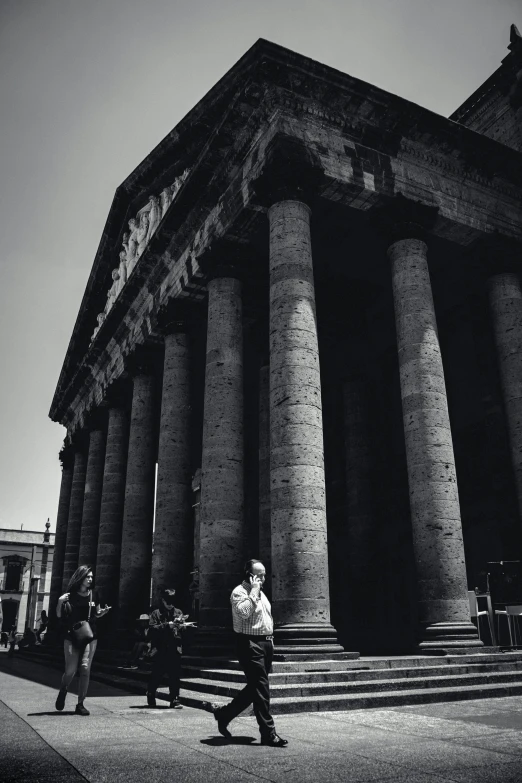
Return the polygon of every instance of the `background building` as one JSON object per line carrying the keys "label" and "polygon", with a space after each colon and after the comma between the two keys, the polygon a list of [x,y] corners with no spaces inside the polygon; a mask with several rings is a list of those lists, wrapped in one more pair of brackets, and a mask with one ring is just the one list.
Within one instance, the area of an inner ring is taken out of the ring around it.
{"label": "background building", "polygon": [[0,529],[0,614],[1,630],[8,631],[14,626],[19,632],[23,632],[26,626],[33,630],[42,610],[48,611],[55,535],[49,531],[50,523],[45,524],[45,532],[5,529]]}

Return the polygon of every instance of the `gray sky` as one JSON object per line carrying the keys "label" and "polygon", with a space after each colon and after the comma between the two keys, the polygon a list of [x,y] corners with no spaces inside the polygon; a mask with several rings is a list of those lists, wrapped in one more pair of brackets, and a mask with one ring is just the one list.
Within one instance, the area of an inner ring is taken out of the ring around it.
{"label": "gray sky", "polygon": [[127,175],[260,36],[383,88],[447,116],[499,66],[509,42],[509,26],[513,21],[522,29],[521,0],[157,0],[0,0],[0,233],[2,240],[0,263],[0,527],[41,529],[49,516],[54,530],[61,473],[57,457],[66,430],[46,417],[114,191]]}

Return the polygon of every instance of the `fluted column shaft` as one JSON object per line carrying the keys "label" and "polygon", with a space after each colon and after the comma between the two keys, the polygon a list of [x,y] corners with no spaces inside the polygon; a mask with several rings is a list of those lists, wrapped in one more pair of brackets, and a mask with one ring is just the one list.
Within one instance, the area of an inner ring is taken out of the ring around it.
{"label": "fluted column shaft", "polygon": [[49,617],[54,620],[57,600],[62,593],[62,588],[67,532],[74,465],[70,456],[64,456],[62,464],[62,475],[58,505],[56,529],[54,546],[49,603]]}
{"label": "fluted column shaft", "polygon": [[419,617],[421,628],[421,647],[475,646],[480,644],[470,618],[458,490],[444,376],[427,260],[427,245],[419,239],[402,239],[389,245],[388,255],[391,262],[402,402],[413,536],[419,595]]}
{"label": "fluted column shaft", "polygon": [[284,625],[313,625],[331,629],[330,618],[321,390],[310,230],[310,209],[302,202],[289,200],[276,203],[269,209],[270,241],[270,488],[272,544],[272,601],[276,623]]}
{"label": "fluted column shaft", "polygon": [[243,347],[241,283],[231,276],[212,279],[208,285],[208,320],[205,381],[200,520],[200,625],[210,628],[230,627],[230,585],[241,578],[242,560],[244,556],[244,485],[243,408]]}
{"label": "fluted column shaft", "polygon": [[108,415],[107,434],[100,511],[100,519],[96,560],[96,586],[103,596],[103,600],[112,606],[117,606],[123,516],[127,462],[129,425],[128,417],[124,408],[116,405],[109,408]]}
{"label": "fluted column shaft", "polygon": [[70,498],[67,532],[62,583],[63,590],[65,590],[70,579],[79,564],[79,559],[78,561],[85,485],[87,458],[83,447],[77,446],[75,449],[73,474]]}
{"label": "fluted column shaft", "polygon": [[505,273],[492,276],[487,283],[494,330],[505,412],[507,420],[512,462],[516,486],[520,516],[522,521],[522,291],[520,281],[515,273]]}
{"label": "fluted column shaft", "polygon": [[189,341],[187,333],[179,332],[165,335],[165,349],[159,442],[156,505],[156,515],[152,564],[153,595],[157,596],[162,586],[177,585],[181,582],[188,583],[193,551],[193,521],[192,517],[190,441],[191,425]]}
{"label": "fluted column shaft", "polygon": [[154,500],[156,444],[155,409],[155,380],[152,374],[139,374],[134,377],[125,494],[121,549],[118,612],[118,628],[124,633],[132,629],[135,618],[148,609],[150,602],[150,589]]}
{"label": "fluted column shaft", "polygon": [[86,472],[84,499],[82,515],[81,534],[79,548],[79,563],[90,564],[96,571],[96,560],[102,489],[106,440],[105,428],[92,429],[90,433]]}

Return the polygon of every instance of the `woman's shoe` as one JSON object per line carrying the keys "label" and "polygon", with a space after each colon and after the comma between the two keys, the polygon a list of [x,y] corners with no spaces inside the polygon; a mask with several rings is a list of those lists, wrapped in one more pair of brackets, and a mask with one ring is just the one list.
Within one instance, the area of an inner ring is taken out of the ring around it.
{"label": "woman's shoe", "polygon": [[79,702],[76,706],[75,710],[75,714],[81,715],[84,716],[89,716],[90,712],[86,709],[83,703],[84,702]]}
{"label": "woman's shoe", "polygon": [[170,704],[170,708],[177,709],[182,709],[183,707],[179,701],[178,697],[171,699]]}
{"label": "woman's shoe", "polygon": [[57,711],[61,711],[64,709],[67,692],[66,690],[62,689],[60,689],[55,704],[55,708]]}

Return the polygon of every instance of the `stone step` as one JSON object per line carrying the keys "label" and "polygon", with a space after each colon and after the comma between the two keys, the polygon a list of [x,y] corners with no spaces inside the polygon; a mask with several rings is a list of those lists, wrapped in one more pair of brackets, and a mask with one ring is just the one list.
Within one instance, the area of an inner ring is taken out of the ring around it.
{"label": "stone step", "polygon": [[[271,710],[274,715],[318,711],[332,711],[381,708],[394,706],[456,701],[485,698],[496,698],[522,695],[522,682],[513,683],[484,684],[442,688],[413,688],[401,691],[381,691],[364,694],[354,693],[345,693],[327,696],[321,695],[301,697],[271,698]],[[209,701],[217,705],[227,704],[228,699],[221,696],[215,697],[207,694],[187,691],[182,686],[181,703],[204,710]],[[169,699],[165,693],[161,698]]]}
{"label": "stone step", "polygon": [[[271,703],[282,698],[290,697],[294,698],[343,694],[404,690],[413,688],[420,689],[440,688],[499,683],[522,683],[522,674],[518,671],[510,672],[493,672],[457,675],[449,674],[445,676],[417,678],[413,681],[409,677],[386,680],[350,682],[316,682],[285,684],[270,683]],[[244,686],[245,682],[237,683],[200,678],[182,679],[183,689],[231,698]]]}
{"label": "stone step", "polygon": [[[270,674],[270,682],[274,684],[286,684],[320,682],[342,682],[371,681],[402,678],[419,679],[428,677],[456,675],[505,671],[522,671],[522,661],[508,661],[491,664],[483,663],[471,663],[463,665],[459,665],[417,668],[406,668],[359,670],[296,672],[278,672]],[[240,683],[245,681],[242,671],[227,669],[206,669],[184,665],[182,675],[186,678],[199,678]]]}
{"label": "stone step", "polygon": [[[297,711],[354,709],[387,705],[410,704],[518,694],[522,694],[522,653],[496,653],[463,656],[417,657],[394,659],[375,659],[358,662],[345,662],[345,671],[296,671],[295,664],[288,670],[280,671],[271,676],[271,701],[274,714]],[[201,708],[204,702],[226,703],[244,684],[243,674],[227,667],[211,670],[185,666],[181,686],[182,703]],[[93,679],[140,694],[145,694],[149,671],[141,670],[124,671],[95,658],[92,673]],[[61,669],[63,665],[63,652],[58,648],[47,650],[38,649],[21,653],[24,657]],[[158,699],[168,699],[168,690],[164,688],[158,690]],[[400,668],[399,663],[408,664]]]}
{"label": "stone step", "polygon": [[[356,660],[341,660],[321,659],[317,661],[292,661],[284,662],[274,661],[272,669],[273,673],[286,672],[341,671],[405,668],[414,668],[435,667],[443,665],[474,663],[478,661],[489,664],[501,661],[522,660],[522,652],[510,652],[472,653],[468,655],[379,657],[362,657]],[[232,657],[208,656],[197,656],[190,652],[184,656],[185,665],[203,669],[228,669],[236,671],[241,671],[240,663]]]}

